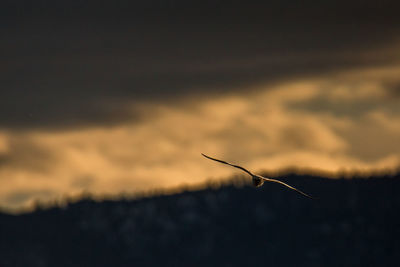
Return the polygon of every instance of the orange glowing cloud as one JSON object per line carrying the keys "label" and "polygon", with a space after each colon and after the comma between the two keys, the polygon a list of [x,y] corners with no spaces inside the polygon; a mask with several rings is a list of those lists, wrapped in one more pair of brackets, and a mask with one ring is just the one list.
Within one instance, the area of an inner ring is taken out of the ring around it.
{"label": "orange glowing cloud", "polygon": [[64,131],[39,130],[21,131],[4,131],[0,133],[0,205],[12,209],[31,206],[35,198],[47,200],[89,192],[100,195],[136,192],[156,188],[170,188],[184,184],[191,185],[198,184],[210,178],[219,179],[229,176],[237,171],[209,162],[200,156],[201,152],[244,165],[254,170],[274,171],[288,167],[309,168],[325,171],[395,169],[400,165],[400,144],[398,140],[400,116],[400,96],[395,96],[385,85],[387,81],[399,81],[400,68],[373,71],[369,70],[292,81],[273,85],[259,86],[250,90],[248,94],[235,93],[212,98],[185,98],[173,103],[164,104],[144,103],[139,108],[146,119],[132,122],[128,121],[109,127],[95,127],[77,128]]}

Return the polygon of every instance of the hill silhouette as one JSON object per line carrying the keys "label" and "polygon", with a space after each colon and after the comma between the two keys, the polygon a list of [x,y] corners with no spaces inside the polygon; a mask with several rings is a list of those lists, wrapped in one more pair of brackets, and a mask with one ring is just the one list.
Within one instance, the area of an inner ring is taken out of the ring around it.
{"label": "hill silhouette", "polygon": [[330,179],[305,175],[289,175],[283,180],[319,198],[313,201],[277,184],[267,184],[260,188],[236,187],[232,185],[185,192],[172,195],[156,196],[133,200],[95,201],[87,199],[72,203],[63,208],[57,207],[20,215],[0,214],[0,266],[209,266],[396,266],[400,249],[400,193],[400,178],[398,174],[393,176],[345,179]]}

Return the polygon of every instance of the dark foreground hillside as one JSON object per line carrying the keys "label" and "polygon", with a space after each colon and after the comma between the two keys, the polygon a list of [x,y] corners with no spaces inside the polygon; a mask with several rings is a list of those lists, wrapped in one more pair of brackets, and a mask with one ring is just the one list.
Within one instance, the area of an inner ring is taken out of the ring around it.
{"label": "dark foreground hillside", "polygon": [[313,201],[274,183],[260,188],[226,186],[219,189],[210,189],[132,201],[113,201],[97,202],[86,200],[62,208],[56,208],[18,216],[0,214],[0,266],[157,266],[400,266],[400,180],[398,176],[366,179],[342,179],[336,180],[302,176],[291,176],[285,180],[320,199]]}

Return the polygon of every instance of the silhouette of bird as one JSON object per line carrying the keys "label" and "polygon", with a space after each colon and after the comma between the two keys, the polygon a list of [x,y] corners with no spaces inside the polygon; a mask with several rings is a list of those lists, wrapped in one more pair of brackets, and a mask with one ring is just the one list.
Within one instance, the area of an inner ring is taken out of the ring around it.
{"label": "silhouette of bird", "polygon": [[240,169],[248,174],[252,177],[253,186],[257,187],[261,187],[264,183],[265,181],[270,182],[278,183],[287,187],[309,198],[313,199],[313,197],[283,182],[278,180],[265,177],[255,174],[240,166],[233,164],[229,163],[225,161],[214,158],[213,158],[202,153],[201,154],[201,155],[211,160],[212,160],[225,164],[229,165],[236,168]]}

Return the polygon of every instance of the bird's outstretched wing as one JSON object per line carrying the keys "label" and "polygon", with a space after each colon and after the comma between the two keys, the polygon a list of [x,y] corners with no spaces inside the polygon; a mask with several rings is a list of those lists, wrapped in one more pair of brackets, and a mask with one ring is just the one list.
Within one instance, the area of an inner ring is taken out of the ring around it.
{"label": "bird's outstretched wing", "polygon": [[229,163],[228,162],[213,158],[202,153],[200,154],[207,158],[211,160],[212,160],[225,164],[229,165],[242,170],[252,176],[253,176],[255,175],[251,173],[251,172],[244,168],[240,166]]}
{"label": "bird's outstretched wing", "polygon": [[287,187],[298,192],[299,193],[309,198],[314,199],[314,198],[307,194],[287,184],[279,180],[263,177],[264,176],[262,176],[258,175],[256,176],[264,180],[269,182],[273,182],[278,183]]}
{"label": "bird's outstretched wing", "polygon": [[285,183],[279,180],[269,178],[258,175],[255,175],[246,169],[240,166],[229,163],[228,162],[213,158],[202,153],[200,154],[207,158],[221,163],[229,165],[242,170],[247,173],[253,177],[257,177],[265,181],[271,182],[278,183],[287,187],[309,198],[314,199],[314,198],[307,194]]}

